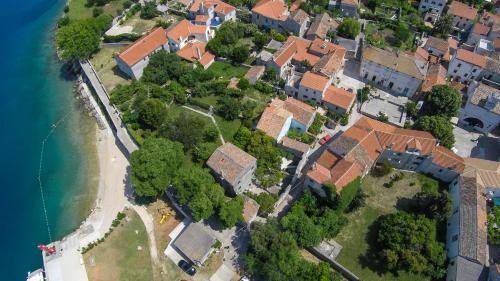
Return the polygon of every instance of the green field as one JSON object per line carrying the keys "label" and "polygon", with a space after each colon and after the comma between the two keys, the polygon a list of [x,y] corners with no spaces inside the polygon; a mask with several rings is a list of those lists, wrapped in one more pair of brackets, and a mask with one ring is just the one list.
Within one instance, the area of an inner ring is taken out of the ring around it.
{"label": "green field", "polygon": [[149,248],[148,237],[145,227],[137,214],[131,210],[125,211],[127,218],[123,219],[120,226],[116,227],[110,235],[101,243],[83,255],[88,275],[90,281],[105,280],[138,280],[153,280],[153,270]]}
{"label": "green field", "polygon": [[[92,17],[92,11],[95,7],[86,7],[87,0],[70,0],[68,4],[69,10],[67,14],[70,19],[83,19]],[[111,15],[113,18],[120,14],[123,10],[123,3],[127,0],[113,0],[109,3],[102,7],[104,13]]]}
{"label": "green field", "polygon": [[237,77],[240,78],[244,76],[249,69],[249,68],[241,66],[234,66],[228,63],[217,61],[216,61],[207,69],[214,72],[218,78],[221,77],[224,79],[229,79],[233,77]]}
{"label": "green field", "polygon": [[382,215],[395,212],[403,206],[397,204],[404,204],[404,198],[411,198],[413,195],[422,190],[422,184],[420,179],[426,180],[426,177],[415,173],[405,173],[405,177],[401,180],[395,183],[392,188],[387,188],[382,185],[389,181],[390,175],[379,178],[368,175],[363,179],[362,188],[368,196],[365,206],[347,215],[349,223],[334,240],[343,246],[342,250],[336,260],[357,275],[361,280],[372,281],[389,281],[393,280],[406,281],[411,281],[430,280],[430,278],[413,274],[406,272],[399,272],[398,277],[391,273],[385,273],[377,272],[377,266],[375,263],[375,255],[378,254],[370,250],[370,246],[376,245],[376,231],[373,227],[375,221]]}

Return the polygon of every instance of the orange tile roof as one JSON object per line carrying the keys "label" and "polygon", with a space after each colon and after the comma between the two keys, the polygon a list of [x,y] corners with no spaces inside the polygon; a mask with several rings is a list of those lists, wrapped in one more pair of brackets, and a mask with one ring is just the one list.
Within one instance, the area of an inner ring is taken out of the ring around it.
{"label": "orange tile roof", "polygon": [[449,47],[453,49],[457,49],[458,47],[458,41],[454,39],[451,37],[449,37],[447,41],[448,41]]}
{"label": "orange tile roof", "polygon": [[459,173],[463,172],[465,167],[465,163],[464,159],[446,148],[441,146],[436,146],[432,152],[432,162],[435,164],[448,169],[453,170]]}
{"label": "orange tile roof", "polygon": [[291,97],[288,97],[284,102],[282,107],[293,115],[293,119],[297,121],[302,124],[307,125],[311,123],[315,116],[316,111],[317,110],[313,107],[301,101]]}
{"label": "orange tile roof", "polygon": [[204,66],[214,60],[215,56],[206,48],[206,42],[194,41],[196,42],[189,42],[180,50],[176,52],[178,56],[187,60],[191,62],[198,61]]}
{"label": "orange tile roof", "polygon": [[255,165],[257,160],[252,156],[236,146],[231,143],[225,143],[217,148],[207,161],[207,166],[214,170],[218,174],[223,176],[225,180],[234,186],[237,184],[237,181],[250,167]]}
{"label": "orange tile roof", "polygon": [[195,21],[200,22],[207,22],[209,18],[208,19],[208,15],[196,15],[195,20]]}
{"label": "orange tile roof", "polygon": [[487,61],[486,57],[476,53],[463,49],[458,49],[456,55],[458,59],[471,64],[482,67],[483,69],[486,65]]}
{"label": "orange tile roof", "polygon": [[170,29],[167,33],[167,37],[173,40],[178,43],[183,39],[188,38],[190,35],[195,34],[205,34],[207,31],[209,27],[204,25],[195,25],[191,23],[191,22],[185,19],[184,19]]}
{"label": "orange tile roof", "polygon": [[[330,183],[334,183],[337,187],[337,191],[340,191],[345,185],[371,168],[382,152],[384,150],[389,148],[397,152],[405,152],[409,150],[418,149],[422,155],[431,156],[434,163],[445,168],[452,169],[462,174],[464,168],[464,160],[453,152],[441,146],[438,146],[436,140],[430,133],[421,131],[403,129],[366,117],[361,117],[356,123],[331,143],[329,147],[313,165],[313,167],[306,175],[319,184]],[[332,151],[340,151],[344,156],[337,155]]]}
{"label": "orange tile roof", "polygon": [[147,35],[141,38],[128,47],[124,50],[118,55],[128,66],[132,66],[144,58],[163,45],[167,43],[167,39],[165,31],[162,27],[158,27]]}
{"label": "orange tile roof", "polygon": [[323,101],[344,109],[349,110],[355,99],[355,95],[352,93],[345,90],[341,88],[338,88],[332,85],[330,85],[325,92],[325,93],[323,97]]}
{"label": "orange tile roof", "polygon": [[287,119],[292,117],[292,113],[283,108],[283,104],[284,102],[278,99],[274,99],[268,107],[264,110],[258,123],[256,128],[262,131],[272,138],[277,139]]}
{"label": "orange tile roof", "polygon": [[298,9],[300,6],[302,2],[302,0],[297,0],[295,1],[294,1],[290,7],[290,12],[292,12]]}
{"label": "orange tile roof", "polygon": [[471,20],[474,20],[478,13],[477,9],[475,9],[461,2],[455,1],[454,1],[450,4],[449,8],[448,13]]}
{"label": "orange tile roof", "polygon": [[251,67],[245,75],[244,78],[248,80],[253,78],[258,79],[262,76],[265,71],[265,66],[261,65],[255,65]]}
{"label": "orange tile roof", "polygon": [[236,8],[233,6],[224,2],[217,0],[195,0],[191,6],[190,9],[191,12],[198,12],[202,3],[206,7],[210,7],[215,6],[214,11],[217,13],[226,15],[230,12],[235,10]]}
{"label": "orange tile roof", "polygon": [[320,58],[320,57],[309,52],[309,48],[312,42],[306,39],[294,36],[289,36],[287,40],[283,46],[273,55],[273,59],[275,63],[279,66],[281,66],[292,59],[299,62],[306,60],[312,65],[316,64]]}
{"label": "orange tile roof", "polygon": [[341,4],[345,4],[354,6],[358,6],[359,4],[358,0],[341,0]]}
{"label": "orange tile roof", "polygon": [[429,53],[424,49],[420,47],[419,47],[416,49],[415,56],[416,57],[426,61],[429,59]]}
{"label": "orange tile roof", "polygon": [[289,37],[286,43],[273,55],[273,59],[275,63],[279,66],[282,66],[293,58],[293,56],[296,52],[296,42]]}
{"label": "orange tile roof", "polygon": [[300,82],[300,86],[305,87],[322,92],[323,92],[328,85],[329,84],[328,79],[323,76],[307,71],[303,76]]}
{"label": "orange tile roof", "polygon": [[310,51],[318,53],[322,55],[327,54],[336,49],[343,48],[343,47],[334,44],[328,41],[320,39],[321,38],[315,38],[311,43],[309,47]]}
{"label": "orange tile roof", "polygon": [[472,32],[478,34],[483,35],[487,35],[489,33],[490,29],[490,27],[486,25],[480,23],[475,23],[472,29]]}
{"label": "orange tile roof", "polygon": [[268,18],[283,21],[287,20],[289,14],[287,6],[283,0],[260,0],[253,8],[251,12],[256,13]]}
{"label": "orange tile roof", "polygon": [[422,83],[421,91],[423,92],[427,92],[431,91],[432,87],[436,85],[447,85],[446,76],[447,71],[446,70],[442,65],[438,64],[434,64],[429,67],[426,78],[423,84]]}

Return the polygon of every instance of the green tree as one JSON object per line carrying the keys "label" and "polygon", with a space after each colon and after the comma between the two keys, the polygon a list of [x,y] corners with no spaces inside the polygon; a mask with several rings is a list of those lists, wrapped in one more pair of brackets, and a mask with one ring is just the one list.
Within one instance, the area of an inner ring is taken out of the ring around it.
{"label": "green tree", "polygon": [[400,42],[406,42],[411,37],[411,33],[408,27],[408,25],[402,22],[400,22],[396,27],[394,31],[395,38],[396,37],[399,41]]}
{"label": "green tree", "polygon": [[142,19],[151,19],[156,17],[160,15],[160,13],[157,8],[156,5],[156,1],[149,1],[151,2],[146,2],[142,7],[140,15],[141,20]]}
{"label": "green tree", "polygon": [[143,75],[141,79],[142,81],[154,83],[159,85],[163,85],[169,80],[178,80],[184,75],[190,71],[190,67],[188,66],[187,62],[183,61],[174,53],[169,53],[164,50],[159,51],[150,56],[149,64],[144,68]]}
{"label": "green tree", "polygon": [[266,33],[262,32],[256,32],[253,39],[254,43],[259,50],[263,48],[269,41],[270,40],[270,36]]}
{"label": "green tree", "polygon": [[245,62],[248,58],[250,54],[250,50],[247,45],[241,44],[239,44],[235,47],[234,47],[230,56],[230,57],[234,63],[241,63]]}
{"label": "green tree", "polygon": [[312,247],[317,245],[323,240],[323,236],[322,229],[320,225],[316,225],[312,218],[307,215],[303,204],[294,204],[291,210],[282,218],[281,223],[284,229],[291,232],[297,242],[298,246],[303,247]]}
{"label": "green tree", "polygon": [[360,30],[360,23],[355,18],[347,17],[349,18],[344,18],[344,19],[338,28],[338,34],[343,37],[353,39],[355,39],[358,34],[359,34]]}
{"label": "green tree", "polygon": [[413,101],[408,101],[405,106],[406,108],[407,113],[411,116],[416,116],[418,111],[417,108],[416,103]]}
{"label": "green tree", "polygon": [[195,221],[198,221],[209,218],[214,212],[213,204],[211,200],[204,194],[202,193],[198,193],[200,194],[195,194],[192,198],[192,199],[188,204],[188,206]]}
{"label": "green tree", "polygon": [[367,0],[366,5],[366,7],[370,9],[373,12],[371,13],[375,13],[376,7],[380,5],[380,0]]}
{"label": "green tree", "polygon": [[141,197],[153,197],[161,195],[172,182],[184,158],[181,144],[164,139],[154,138],[148,138],[144,143],[139,150],[133,152],[130,159],[131,169],[131,180],[136,194]]}
{"label": "green tree", "polygon": [[383,250],[379,252],[380,257],[388,270],[407,270],[413,273],[427,275],[437,279],[444,277],[446,274],[445,266],[446,258],[446,253],[443,244],[435,241],[436,233],[435,224],[429,219],[423,216],[416,216],[403,212],[399,212],[393,214],[385,215],[380,218],[377,239],[378,243]]}
{"label": "green tree", "polygon": [[440,144],[450,149],[454,146],[455,140],[453,133],[453,127],[448,117],[440,116],[422,116],[417,120],[413,126],[414,129],[426,131],[430,133],[439,140]]}
{"label": "green tree", "polygon": [[224,96],[217,101],[217,105],[216,108],[219,114],[227,120],[234,120],[238,118],[241,110],[241,103],[239,99],[228,96]]}
{"label": "green tree", "polygon": [[259,216],[266,217],[271,213],[274,211],[274,204],[275,204],[277,200],[277,196],[273,194],[263,192],[257,195],[253,194],[246,194],[250,197],[256,201],[259,205]]}
{"label": "green tree", "polygon": [[218,216],[222,224],[226,228],[230,228],[234,226],[238,221],[242,221],[243,219],[242,215],[243,211],[244,201],[241,196],[237,196],[226,202],[221,206],[219,211]]}
{"label": "green tree", "polygon": [[446,221],[451,214],[452,208],[451,202],[451,198],[448,192],[445,191],[440,193],[436,192],[419,192],[413,196],[411,205],[414,213],[424,214],[428,218],[443,222]]}
{"label": "green tree", "polygon": [[357,178],[342,188],[338,197],[337,197],[338,202],[337,206],[338,210],[346,212],[351,203],[356,196],[361,187],[361,177],[357,177]]}
{"label": "green tree", "polygon": [[238,88],[242,90],[245,90],[249,88],[250,87],[250,83],[247,79],[243,78],[240,78],[239,82],[238,80]]}
{"label": "green tree", "polygon": [[439,37],[443,39],[447,39],[449,34],[453,31],[453,19],[452,15],[446,15],[439,18],[433,28],[431,33],[434,37],[435,36]]}
{"label": "green tree", "polygon": [[57,45],[60,51],[60,56],[63,60],[67,61],[75,59],[76,60],[82,60],[89,59],[93,53],[94,53],[99,49],[100,35],[87,21],[83,21],[74,21],[62,27],[57,31],[56,38]]}
{"label": "green tree", "polygon": [[168,111],[165,104],[161,100],[157,99],[151,98],[142,103],[139,109],[138,113],[139,117],[139,121],[143,124],[148,128],[155,130],[159,128],[166,120],[168,116]]}
{"label": "green tree", "polygon": [[203,142],[204,133],[207,126],[207,121],[201,117],[197,115],[190,114],[183,111],[179,115],[169,122],[165,123],[159,130],[159,134],[170,139],[174,141],[178,141],[184,145],[185,149],[191,149],[195,147],[197,143]]}
{"label": "green tree", "polygon": [[449,117],[453,117],[457,116],[461,105],[462,98],[460,93],[455,89],[450,86],[446,85],[437,85],[432,87],[432,89],[430,93],[426,95],[423,108],[423,115],[440,115]]}

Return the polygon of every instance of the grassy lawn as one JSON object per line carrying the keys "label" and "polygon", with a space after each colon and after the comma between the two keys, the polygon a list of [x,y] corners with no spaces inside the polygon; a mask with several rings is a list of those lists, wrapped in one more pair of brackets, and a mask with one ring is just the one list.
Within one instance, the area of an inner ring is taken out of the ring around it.
{"label": "grassy lawn", "polygon": [[[144,225],[138,216],[134,211],[129,209],[125,211],[127,216],[117,228],[100,244],[83,255],[89,280],[93,281],[120,280],[142,280],[146,281],[153,280],[153,275],[152,264],[149,251],[148,238]],[[142,248],[140,251],[138,247]]]}
{"label": "grassy lawn", "polygon": [[140,16],[140,12],[137,13],[131,17],[125,20],[125,22],[121,23],[121,26],[132,26],[132,32],[139,34],[144,34],[148,32],[155,27],[157,21],[162,20],[166,20],[166,18],[158,17],[151,19],[141,19]]}
{"label": "grassy lawn", "polygon": [[244,76],[248,70],[249,68],[241,66],[234,66],[228,63],[217,61],[216,61],[207,69],[213,71],[214,71],[216,75],[216,77],[220,77],[224,79],[229,79],[233,77],[237,77],[240,78]]}
{"label": "grassy lawn", "polygon": [[397,277],[391,273],[377,273],[373,258],[369,252],[370,245],[374,245],[376,237],[372,225],[380,216],[397,211],[397,204],[400,199],[407,198],[411,198],[413,195],[422,190],[422,185],[421,180],[423,176],[415,173],[405,173],[405,177],[401,180],[395,183],[392,188],[387,188],[382,185],[389,181],[389,176],[379,178],[369,175],[364,178],[362,188],[368,196],[366,202],[366,206],[361,208],[354,212],[347,215],[349,223],[346,226],[335,239],[339,243],[344,247],[337,258],[339,262],[350,270],[362,280],[396,280],[407,281],[430,280],[429,278],[405,272],[401,272]]}
{"label": "grassy lawn", "polygon": [[193,100],[196,100],[215,107],[219,98],[219,96],[213,95],[207,95],[209,96],[201,97],[192,97]]}
{"label": "grassy lawn", "polygon": [[[92,17],[92,11],[95,7],[85,7],[87,0],[70,0],[68,4],[69,7],[68,16],[71,19],[83,19]],[[104,12],[114,17],[120,14],[123,10],[123,4],[126,0],[113,0],[109,3],[102,7]]]}
{"label": "grassy lawn", "polygon": [[237,119],[230,121],[226,120],[218,115],[214,115],[214,117],[217,123],[223,137],[226,142],[232,142],[234,136],[238,130],[241,125],[241,120]]}
{"label": "grassy lawn", "polygon": [[106,47],[100,49],[91,59],[91,63],[92,63],[99,76],[107,91],[110,92],[119,84],[128,84],[132,81],[124,75],[118,68],[116,62],[113,57],[114,54],[119,52],[124,47]]}

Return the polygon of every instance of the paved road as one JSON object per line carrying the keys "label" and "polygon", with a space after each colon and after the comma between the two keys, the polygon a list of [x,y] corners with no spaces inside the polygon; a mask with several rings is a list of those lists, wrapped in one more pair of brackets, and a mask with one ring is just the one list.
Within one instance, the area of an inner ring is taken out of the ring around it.
{"label": "paved road", "polygon": [[89,61],[85,61],[80,63],[83,71],[94,89],[97,95],[105,109],[105,113],[112,122],[113,126],[116,131],[116,135],[128,154],[129,155],[134,151],[138,149],[138,147],[132,139],[129,134],[126,128],[121,119],[118,111],[115,107],[111,105],[109,100],[109,96],[103,85],[97,75],[93,67]]}

